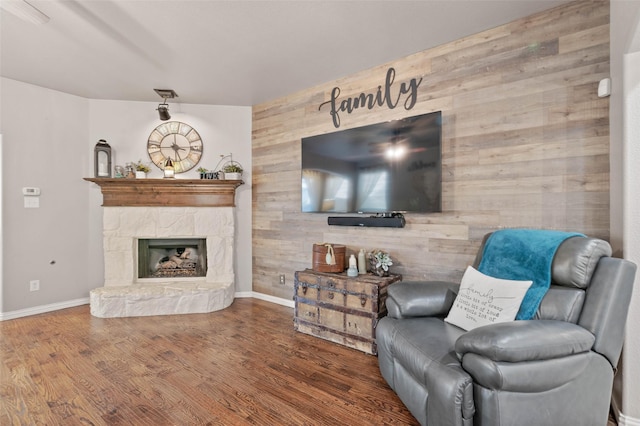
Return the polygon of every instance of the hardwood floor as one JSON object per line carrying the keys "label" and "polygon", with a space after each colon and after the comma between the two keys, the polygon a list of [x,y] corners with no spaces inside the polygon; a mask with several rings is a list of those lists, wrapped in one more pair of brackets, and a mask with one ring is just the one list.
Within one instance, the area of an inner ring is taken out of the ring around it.
{"label": "hardwood floor", "polygon": [[88,305],[25,318],[0,322],[0,424],[5,425],[240,425],[247,424],[270,425],[413,425],[418,424],[380,376],[376,357],[293,331],[292,309],[254,299],[237,299],[230,308],[209,314],[103,319],[91,317]]}

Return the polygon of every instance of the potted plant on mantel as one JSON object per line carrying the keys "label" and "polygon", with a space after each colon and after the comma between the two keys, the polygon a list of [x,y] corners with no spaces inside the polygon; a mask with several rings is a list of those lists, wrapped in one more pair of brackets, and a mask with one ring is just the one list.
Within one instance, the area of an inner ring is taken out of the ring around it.
{"label": "potted plant on mantel", "polygon": [[230,162],[224,166],[222,170],[224,173],[225,179],[230,180],[240,180],[242,176],[243,170],[242,166],[236,162]]}
{"label": "potted plant on mantel", "polygon": [[135,178],[146,178],[147,173],[149,173],[151,169],[148,165],[144,163],[143,164],[141,160],[137,160],[139,161],[135,163],[131,163],[135,171]]}
{"label": "potted plant on mantel", "polygon": [[[222,154],[220,159],[214,170],[216,170],[217,176],[218,179],[233,180],[240,180],[243,172],[243,168],[239,162],[233,160],[233,156],[231,152],[230,154],[226,155]],[[226,159],[230,159],[225,163],[222,162]],[[222,164],[223,164],[220,169],[218,167]]]}

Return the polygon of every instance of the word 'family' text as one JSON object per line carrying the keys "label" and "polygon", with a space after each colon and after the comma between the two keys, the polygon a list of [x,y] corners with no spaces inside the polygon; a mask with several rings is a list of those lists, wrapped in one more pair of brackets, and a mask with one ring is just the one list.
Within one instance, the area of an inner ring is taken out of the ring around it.
{"label": "word 'family' text", "polygon": [[389,109],[394,109],[400,102],[402,96],[407,95],[404,103],[404,107],[407,111],[413,108],[417,100],[417,90],[422,81],[422,77],[418,80],[415,78],[411,79],[408,84],[404,82],[400,84],[399,90],[394,95],[392,88],[395,78],[395,69],[390,67],[387,71],[384,88],[378,85],[377,92],[368,94],[362,93],[355,97],[350,97],[340,100],[338,99],[341,91],[339,87],[334,87],[331,93],[331,99],[320,104],[318,111],[326,104],[330,104],[331,108],[330,112],[335,128],[340,128],[340,112],[345,112],[349,114],[356,109],[365,107],[370,110],[377,106],[382,106],[386,104]]}

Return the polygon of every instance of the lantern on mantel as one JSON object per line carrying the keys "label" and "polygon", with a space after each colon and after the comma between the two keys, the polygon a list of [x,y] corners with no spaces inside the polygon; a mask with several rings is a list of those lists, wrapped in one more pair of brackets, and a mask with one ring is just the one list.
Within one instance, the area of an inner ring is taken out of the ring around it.
{"label": "lantern on mantel", "polygon": [[172,159],[168,157],[164,165],[164,178],[174,178],[175,176],[175,171]]}
{"label": "lantern on mantel", "polygon": [[112,150],[109,144],[104,139],[100,139],[96,145],[94,149],[94,173],[96,178],[108,178],[112,177],[111,167],[112,163]]}

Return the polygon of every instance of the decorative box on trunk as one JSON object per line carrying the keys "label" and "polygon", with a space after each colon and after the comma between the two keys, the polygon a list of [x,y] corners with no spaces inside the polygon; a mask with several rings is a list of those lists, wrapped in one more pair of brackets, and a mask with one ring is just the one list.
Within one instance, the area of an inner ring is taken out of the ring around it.
{"label": "decorative box on trunk", "polygon": [[295,330],[350,347],[374,355],[378,354],[375,338],[375,329],[380,318],[386,315],[385,301],[387,296],[387,288],[392,283],[401,280],[401,275],[391,275],[383,278],[369,273],[355,277],[348,277],[346,273],[336,274],[308,270],[295,272],[294,293],[294,326]]}
{"label": "decorative box on trunk", "polygon": [[313,244],[313,271],[323,272],[342,273],[345,269],[345,264],[346,246],[342,245],[326,243]]}

